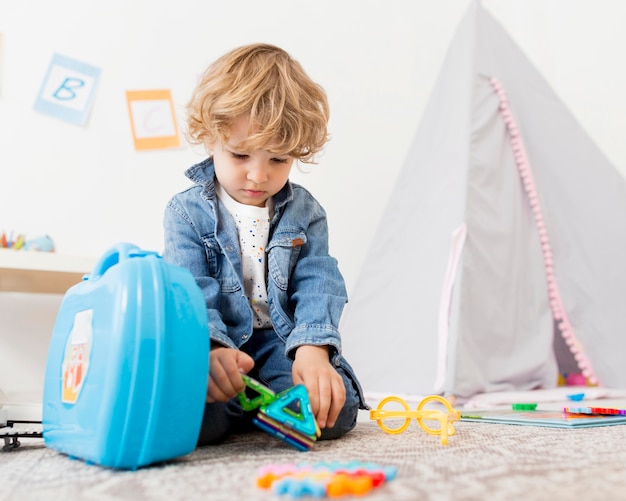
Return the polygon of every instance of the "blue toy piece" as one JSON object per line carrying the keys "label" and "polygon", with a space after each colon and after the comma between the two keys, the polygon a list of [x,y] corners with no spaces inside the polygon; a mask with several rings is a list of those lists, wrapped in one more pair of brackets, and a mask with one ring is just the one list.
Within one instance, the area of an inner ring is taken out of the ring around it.
{"label": "blue toy piece", "polygon": [[209,339],[207,311],[203,295],[189,271],[165,262],[156,253],[141,250],[136,245],[121,243],[108,250],[85,280],[69,289],[62,302],[52,334],[45,375],[43,409],[43,437],[47,446],[87,462],[120,469],[133,469],[156,462],[167,460],[189,453],[195,449],[203,415],[208,377]]}
{"label": "blue toy piece", "polygon": [[585,393],[576,393],[574,394],[568,394],[567,397],[569,400],[576,401],[581,401],[584,399],[585,395]]}
{"label": "blue toy piece", "polygon": [[293,498],[308,496],[316,498],[322,498],[326,497],[326,492],[328,479],[317,480],[313,478],[305,478],[299,479],[287,477],[279,480],[273,483],[272,488],[272,493],[279,496],[283,495],[287,495]]}
{"label": "blue toy piece", "polygon": [[[310,402],[306,388],[302,385],[298,385],[278,394],[276,399],[264,408],[265,415],[279,422],[300,433],[310,436],[315,436],[318,432],[318,428],[311,409]],[[293,411],[289,406],[295,403],[300,412]]]}

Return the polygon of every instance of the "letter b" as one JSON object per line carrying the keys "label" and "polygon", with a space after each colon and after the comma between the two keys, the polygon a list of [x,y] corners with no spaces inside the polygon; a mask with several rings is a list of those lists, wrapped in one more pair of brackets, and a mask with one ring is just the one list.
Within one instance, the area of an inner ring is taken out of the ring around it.
{"label": "letter b", "polygon": [[63,82],[57,89],[53,94],[53,97],[59,100],[69,101],[76,98],[76,94],[75,90],[85,86],[85,82],[77,78],[66,77]]}

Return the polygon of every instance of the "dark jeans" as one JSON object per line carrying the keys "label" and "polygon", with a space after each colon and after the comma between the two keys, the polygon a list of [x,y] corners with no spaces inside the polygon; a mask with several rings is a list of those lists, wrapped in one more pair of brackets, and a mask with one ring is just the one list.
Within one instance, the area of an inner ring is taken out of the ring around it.
{"label": "dark jeans", "polygon": [[[255,365],[248,375],[268,387],[277,394],[293,386],[292,373],[292,361],[285,356],[285,342],[280,339],[272,329],[255,331],[251,338],[241,349],[252,357],[255,361]],[[244,412],[241,407],[237,397],[225,403],[221,402],[206,404],[203,419],[198,445],[205,445],[218,443],[226,438],[230,433],[246,431],[253,428],[252,419],[256,411]],[[360,399],[355,384],[342,367],[335,367],[343,379],[346,389],[346,401],[334,427],[322,430],[321,440],[339,438],[351,430],[355,426],[360,403]]]}

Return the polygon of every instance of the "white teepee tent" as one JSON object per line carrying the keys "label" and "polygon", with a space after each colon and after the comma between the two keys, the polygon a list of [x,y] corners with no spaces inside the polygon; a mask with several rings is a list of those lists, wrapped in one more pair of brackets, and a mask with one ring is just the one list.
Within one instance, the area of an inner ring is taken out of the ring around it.
{"label": "white teepee tent", "polygon": [[560,371],[555,346],[569,346],[569,361],[592,381],[608,387],[626,388],[626,256],[626,181],[597,148],[541,76],[497,22],[475,0],[459,25],[405,164],[390,199],[343,318],[341,327],[346,352],[367,393],[421,395],[440,392],[468,398],[478,393],[555,387]]}

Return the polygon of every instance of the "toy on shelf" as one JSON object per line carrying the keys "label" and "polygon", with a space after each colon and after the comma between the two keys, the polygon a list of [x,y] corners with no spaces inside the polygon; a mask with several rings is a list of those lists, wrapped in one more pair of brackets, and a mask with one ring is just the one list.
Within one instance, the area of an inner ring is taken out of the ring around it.
{"label": "toy on shelf", "polygon": [[[241,375],[246,386],[246,391],[239,393],[238,397],[243,409],[247,412],[258,408],[258,413],[253,419],[253,423],[261,429],[302,451],[310,450],[321,433],[320,429],[312,412],[307,391],[303,385],[298,385],[277,394],[257,381],[245,375]],[[249,392],[256,395],[250,399]]]}
{"label": "toy on shelf", "polygon": [[28,251],[49,252],[54,252],[55,248],[53,240],[49,236],[45,235],[43,236],[37,237],[30,239],[25,240],[23,249]]}
{"label": "toy on shelf", "polygon": [[21,234],[14,237],[12,231],[7,237],[7,234],[3,232],[0,236],[0,248],[4,248],[8,249],[47,252],[54,252],[55,249],[53,240],[47,235],[29,239],[26,239],[25,235]]}
{"label": "toy on shelf", "polygon": [[[416,411],[411,411],[409,406],[406,401],[396,396],[390,396],[382,400],[379,404],[377,408],[370,411],[370,420],[376,420],[380,428],[387,433],[392,434],[397,434],[401,433],[409,426],[411,418],[415,418],[420,426],[426,433],[434,435],[440,435],[442,445],[447,445],[449,436],[455,435],[456,431],[453,425],[454,422],[460,420],[460,412],[452,407],[448,400],[443,397],[436,395],[431,395],[420,401]],[[383,423],[383,419],[396,419],[399,418],[405,418],[404,424],[396,428],[390,428]],[[429,402],[440,402],[446,409],[446,411],[435,409],[423,409]],[[384,410],[383,407],[390,402],[394,402],[400,404],[404,410]],[[435,420],[439,422],[439,428],[432,428],[426,425],[424,421],[430,421]]]}
{"label": "toy on shelf", "polygon": [[297,464],[269,465],[259,469],[256,480],[257,487],[267,490],[271,490],[275,495],[287,495],[291,497],[313,496],[318,498],[325,497],[337,498],[347,495],[364,495],[390,481],[396,477],[396,468],[392,466],[382,466],[375,463],[352,461],[347,463],[335,462],[303,463]]}

